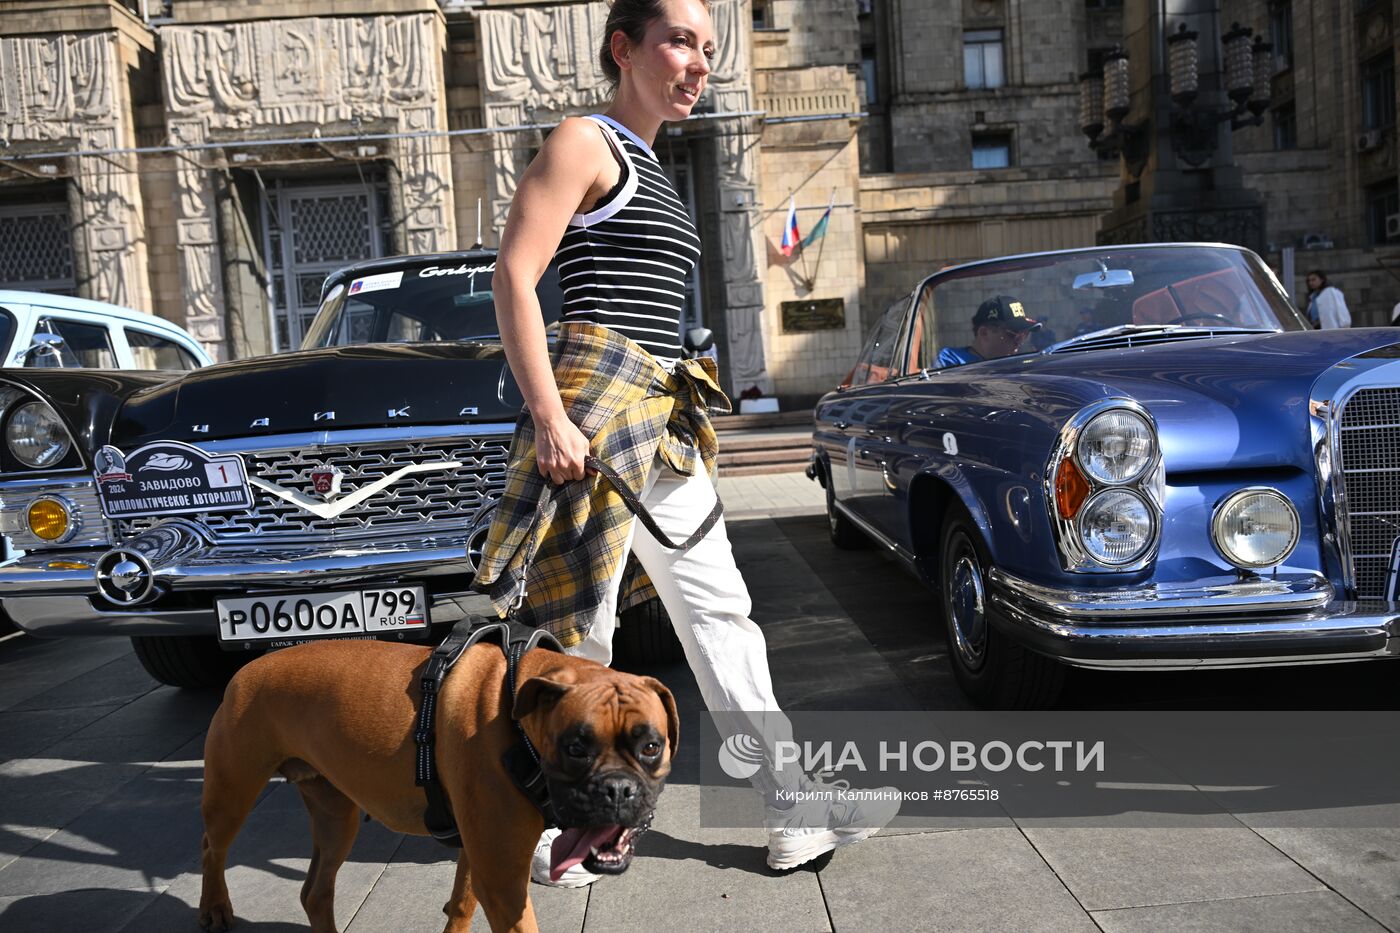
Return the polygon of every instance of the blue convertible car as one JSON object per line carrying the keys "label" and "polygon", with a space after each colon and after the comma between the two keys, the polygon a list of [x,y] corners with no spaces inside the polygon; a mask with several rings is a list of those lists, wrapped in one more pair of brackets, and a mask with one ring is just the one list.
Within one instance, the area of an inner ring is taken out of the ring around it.
{"label": "blue convertible car", "polygon": [[[956,679],[979,706],[1043,706],[1058,693],[1066,666],[1156,669],[1308,663],[1390,657],[1400,653],[1400,545],[1400,332],[1388,328],[1312,331],[1261,259],[1246,250],[1221,245],[1156,245],[1087,249],[989,260],[941,270],[890,306],[845,383],[817,403],[811,475],[826,488],[831,535],[839,547],[874,541],[908,563],[939,595]],[[938,368],[939,358],[971,362]]]}

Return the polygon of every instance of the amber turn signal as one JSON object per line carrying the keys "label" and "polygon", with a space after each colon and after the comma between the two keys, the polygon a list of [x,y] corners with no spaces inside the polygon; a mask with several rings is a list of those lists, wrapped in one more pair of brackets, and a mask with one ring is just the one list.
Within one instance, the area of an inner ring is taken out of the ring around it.
{"label": "amber turn signal", "polygon": [[35,536],[45,541],[58,541],[68,532],[70,521],[68,509],[63,503],[51,498],[40,498],[29,505],[26,514],[28,527]]}
{"label": "amber turn signal", "polygon": [[1067,457],[1062,461],[1057,470],[1055,478],[1055,497],[1057,510],[1061,519],[1068,520],[1074,518],[1089,495],[1090,485],[1072,458]]}

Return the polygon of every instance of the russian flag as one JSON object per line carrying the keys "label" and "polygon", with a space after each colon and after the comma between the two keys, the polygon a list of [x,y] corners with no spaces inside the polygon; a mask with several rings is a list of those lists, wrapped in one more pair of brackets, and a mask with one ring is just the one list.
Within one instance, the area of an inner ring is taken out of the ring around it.
{"label": "russian flag", "polygon": [[801,243],[801,237],[798,226],[795,198],[790,196],[790,206],[785,225],[780,248],[783,255],[790,256]]}

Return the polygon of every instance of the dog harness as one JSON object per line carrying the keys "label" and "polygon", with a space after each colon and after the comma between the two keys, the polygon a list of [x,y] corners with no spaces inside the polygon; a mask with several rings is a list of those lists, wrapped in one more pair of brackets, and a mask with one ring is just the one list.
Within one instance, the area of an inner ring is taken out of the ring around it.
{"label": "dog harness", "polygon": [[[451,632],[431,654],[421,679],[422,698],[414,737],[417,748],[415,784],[425,789],[427,801],[424,821],[430,835],[448,847],[461,848],[461,836],[444,789],[438,778],[434,754],[434,719],[438,696],[451,669],[469,648],[478,643],[492,642],[500,647],[507,661],[506,686],[507,710],[513,710],[517,687],[518,666],[524,655],[535,647],[562,653],[562,647],[548,631],[503,621],[487,621],[477,616],[469,616],[455,624]],[[520,738],[502,757],[503,765],[517,788],[541,813],[547,827],[557,826],[538,753],[518,721],[512,719]]]}

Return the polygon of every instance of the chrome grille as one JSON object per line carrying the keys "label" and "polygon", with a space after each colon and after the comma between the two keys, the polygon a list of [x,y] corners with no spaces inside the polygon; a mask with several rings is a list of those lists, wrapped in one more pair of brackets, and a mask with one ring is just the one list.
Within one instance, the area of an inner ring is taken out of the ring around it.
{"label": "chrome grille", "polygon": [[1392,549],[1400,531],[1400,387],[1368,387],[1356,391],[1346,403],[1340,418],[1339,443],[1346,512],[1341,518],[1346,523],[1357,590],[1360,598],[1382,597]]}
{"label": "chrome grille", "polygon": [[[329,540],[393,537],[415,539],[464,532],[474,525],[482,509],[500,499],[503,492],[510,436],[490,436],[424,439],[245,451],[241,453],[249,475],[322,502],[314,489],[311,473],[335,467],[344,472],[341,499],[407,465],[459,461],[457,468],[410,474],[334,518],[321,518],[254,485],[254,509],[193,515],[218,542],[323,542]],[[124,537],[142,531],[160,521],[156,517],[120,521],[119,530]]]}

